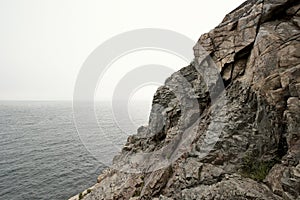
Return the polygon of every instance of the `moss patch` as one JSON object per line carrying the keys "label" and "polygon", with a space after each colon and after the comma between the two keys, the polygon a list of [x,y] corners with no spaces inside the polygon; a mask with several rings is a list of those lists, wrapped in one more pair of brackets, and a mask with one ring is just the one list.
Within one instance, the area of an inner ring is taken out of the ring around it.
{"label": "moss patch", "polygon": [[241,175],[245,177],[253,179],[257,181],[263,181],[268,174],[271,169],[278,161],[277,159],[269,160],[270,161],[259,160],[256,156],[252,155],[247,155],[243,158],[243,162],[241,170]]}
{"label": "moss patch", "polygon": [[79,200],[83,198],[83,194],[81,192],[78,197],[79,199]]}

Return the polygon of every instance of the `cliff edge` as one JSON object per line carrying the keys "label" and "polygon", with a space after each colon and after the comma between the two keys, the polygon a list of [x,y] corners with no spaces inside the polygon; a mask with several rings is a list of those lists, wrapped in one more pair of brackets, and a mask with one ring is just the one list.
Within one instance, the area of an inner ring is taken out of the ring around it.
{"label": "cliff edge", "polygon": [[[133,200],[144,199],[252,199],[300,199],[300,42],[300,0],[248,0],[225,17],[221,24],[211,31],[201,36],[194,48],[195,60],[188,66],[183,68],[167,79],[165,85],[159,88],[154,96],[152,109],[148,126],[139,128],[138,133],[129,137],[127,142],[121,153],[114,158],[114,167],[107,169],[99,176],[97,185],[80,195],[80,199],[89,200],[104,199],[129,199]],[[214,79],[209,79],[210,68],[214,64],[221,75]],[[134,155],[148,155],[142,159],[145,164],[133,161]],[[136,170],[131,173],[127,171],[136,164]],[[200,52],[202,47],[206,50],[206,55]],[[79,199],[79,195],[72,198]],[[163,162],[164,159],[170,162]]]}

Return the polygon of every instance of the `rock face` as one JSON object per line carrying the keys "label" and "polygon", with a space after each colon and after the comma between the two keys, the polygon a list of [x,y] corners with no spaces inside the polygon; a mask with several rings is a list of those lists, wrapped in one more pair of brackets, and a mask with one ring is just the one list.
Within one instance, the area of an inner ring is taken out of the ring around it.
{"label": "rock face", "polygon": [[[194,48],[195,60],[188,66],[177,72],[167,79],[165,85],[159,88],[154,98],[148,127],[141,127],[136,135],[130,136],[122,152],[114,158],[115,168],[108,169],[101,174],[91,192],[81,197],[86,200],[105,199],[233,199],[300,199],[300,42],[300,0],[249,0],[226,16],[221,24],[207,34],[202,35]],[[222,76],[213,78],[212,61]],[[130,173],[130,168],[135,166],[137,170]],[[141,159],[134,155],[146,155]],[[202,46],[207,52],[201,51]]]}

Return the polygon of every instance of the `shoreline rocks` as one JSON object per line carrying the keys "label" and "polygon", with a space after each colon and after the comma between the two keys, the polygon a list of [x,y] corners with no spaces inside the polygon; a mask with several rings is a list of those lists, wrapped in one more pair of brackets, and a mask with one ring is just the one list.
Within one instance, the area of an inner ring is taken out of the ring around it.
{"label": "shoreline rocks", "polygon": [[[160,87],[154,96],[152,109],[148,126],[139,128],[138,134],[130,136],[122,152],[114,158],[114,167],[104,171],[89,193],[81,198],[86,200],[107,199],[129,199],[133,200],[144,199],[244,199],[300,199],[300,34],[300,2],[296,0],[249,0],[226,16],[220,25],[208,33],[202,35],[194,48],[195,60],[188,66],[180,70],[167,79],[165,86]],[[197,67],[202,67],[208,74],[212,63],[207,58],[208,53],[221,75],[210,84],[206,84],[206,78]],[[135,167],[134,163],[140,170],[129,174],[123,167]],[[162,167],[155,168],[156,164],[165,160],[170,161]],[[224,84],[225,90],[218,88],[218,81]],[[210,94],[211,89],[218,91],[215,95]],[[137,155],[148,155],[140,160]],[[186,82],[191,87],[184,87]],[[206,49],[205,54],[200,48]]]}

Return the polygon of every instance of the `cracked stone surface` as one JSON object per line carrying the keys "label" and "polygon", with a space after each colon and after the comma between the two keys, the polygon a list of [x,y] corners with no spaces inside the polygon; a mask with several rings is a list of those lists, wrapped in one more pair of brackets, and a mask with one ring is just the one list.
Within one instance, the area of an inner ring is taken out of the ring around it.
{"label": "cracked stone surface", "polygon": [[[153,98],[153,103],[148,126],[139,128],[137,134],[130,136],[122,152],[114,158],[114,167],[106,169],[99,177],[91,192],[83,196],[84,200],[109,199],[122,199],[126,200],[155,199],[167,200],[172,199],[266,199],[300,199],[300,43],[300,0],[249,0],[226,16],[222,22],[213,30],[201,36],[194,48],[195,60],[168,78],[165,85],[159,88]],[[253,173],[259,174],[265,165],[260,163],[270,163],[264,177],[260,179],[244,172],[246,159],[259,167]],[[211,60],[207,59],[207,54],[211,57],[221,75],[220,79],[210,79]],[[165,158],[173,159],[170,163],[157,169],[155,167],[158,162]],[[218,90],[217,81],[224,83],[226,90],[211,94],[211,89]],[[130,173],[118,169],[129,169],[135,165],[142,171]],[[138,160],[139,153],[148,153],[150,156],[143,160]],[[198,68],[205,69],[205,77]],[[176,150],[177,145],[184,147]],[[202,46],[207,52],[201,51]],[[207,85],[207,79],[212,82]],[[208,153],[205,148],[211,148]],[[78,195],[72,198],[78,200]]]}

